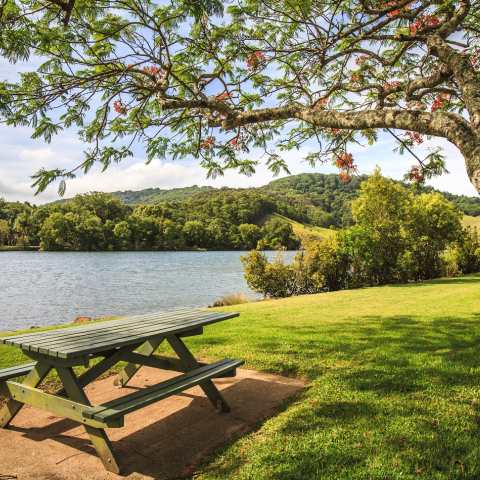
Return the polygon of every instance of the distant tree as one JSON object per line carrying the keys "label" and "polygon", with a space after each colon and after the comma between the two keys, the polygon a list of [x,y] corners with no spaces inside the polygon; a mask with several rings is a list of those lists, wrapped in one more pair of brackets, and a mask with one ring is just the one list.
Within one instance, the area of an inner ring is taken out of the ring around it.
{"label": "distant tree", "polygon": [[203,223],[199,221],[194,220],[192,221],[187,221],[183,228],[183,236],[187,247],[191,247],[204,248],[206,244],[206,231]]}
{"label": "distant tree", "polygon": [[261,238],[261,233],[260,229],[257,225],[245,223],[238,226],[238,228],[241,239],[242,244],[245,249],[250,250],[255,249],[258,243]]}
{"label": "distant tree", "polygon": [[7,236],[10,231],[7,220],[1,219],[0,220],[0,246],[4,246],[7,239]]}

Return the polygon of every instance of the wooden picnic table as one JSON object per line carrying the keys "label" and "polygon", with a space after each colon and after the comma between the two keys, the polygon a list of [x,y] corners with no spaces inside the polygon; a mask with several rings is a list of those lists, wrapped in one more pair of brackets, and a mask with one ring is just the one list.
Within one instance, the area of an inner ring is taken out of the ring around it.
{"label": "wooden picnic table", "polygon": [[[0,394],[9,399],[0,411],[0,427],[6,428],[24,404],[28,404],[83,424],[98,454],[107,470],[120,474],[120,467],[104,428],[122,428],[125,415],[197,385],[201,387],[218,412],[230,412],[230,406],[211,380],[235,375],[237,367],[244,365],[242,360],[225,359],[211,364],[198,362],[183,342],[182,337],[201,335],[205,326],[238,316],[238,313],[216,312],[196,310],[176,310],[129,317],[98,323],[0,338],[0,343],[18,348],[35,362],[0,370]],[[114,385],[121,389],[142,365],[183,373],[171,379],[139,390],[101,405],[92,406],[85,394],[84,388],[120,361],[128,362],[124,369],[115,377]],[[63,385],[54,395],[37,388],[52,368],[56,370]],[[170,344],[178,358],[155,355],[155,351],[165,339]],[[73,366],[89,366],[90,360],[97,357],[104,358],[77,377]],[[9,380],[26,374],[23,384]]]}

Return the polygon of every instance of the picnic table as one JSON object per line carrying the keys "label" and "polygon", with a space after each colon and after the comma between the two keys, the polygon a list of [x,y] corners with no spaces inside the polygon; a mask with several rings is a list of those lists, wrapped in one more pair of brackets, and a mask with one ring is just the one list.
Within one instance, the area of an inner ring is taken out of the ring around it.
{"label": "picnic table", "polygon": [[[94,446],[106,469],[115,473],[120,473],[120,467],[104,428],[122,428],[125,415],[190,388],[199,385],[218,412],[230,412],[230,406],[211,380],[215,378],[235,376],[237,368],[245,363],[241,360],[226,359],[210,364],[198,362],[183,342],[182,337],[201,335],[205,326],[238,316],[238,313],[216,312],[196,310],[177,310],[169,312],[161,312],[54,330],[0,338],[0,343],[18,348],[35,362],[0,370],[0,393],[8,399],[0,413],[0,427],[6,428],[24,404],[28,404],[83,424]],[[171,379],[139,390],[101,405],[92,406],[84,392],[84,388],[120,361],[128,363],[115,378],[114,385],[120,388],[127,384],[142,365],[183,373]],[[56,370],[63,385],[54,395],[37,388],[52,368]],[[179,358],[161,356],[153,354],[165,339],[170,345]],[[101,357],[100,361],[89,368],[78,377],[72,367],[79,366],[89,366],[91,359]],[[18,383],[10,379],[25,375],[24,383]]]}

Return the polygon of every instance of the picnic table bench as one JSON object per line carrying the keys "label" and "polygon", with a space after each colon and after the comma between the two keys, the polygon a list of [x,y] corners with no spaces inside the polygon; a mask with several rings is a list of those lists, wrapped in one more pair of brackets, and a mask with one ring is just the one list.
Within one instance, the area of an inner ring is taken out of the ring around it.
{"label": "picnic table bench", "polygon": [[[6,428],[25,403],[83,424],[94,446],[106,469],[115,473],[120,473],[120,467],[104,428],[122,428],[125,415],[190,388],[199,385],[218,412],[230,412],[230,406],[213,383],[212,379],[236,375],[236,369],[245,363],[241,360],[226,359],[210,364],[198,362],[183,342],[182,337],[202,335],[204,326],[235,317],[238,313],[200,311],[196,310],[177,310],[130,317],[98,323],[0,338],[0,343],[19,349],[35,362],[0,370],[0,393],[8,399],[0,413],[0,428]],[[114,385],[120,388],[127,384],[142,365],[183,373],[173,378],[139,390],[122,397],[97,406],[91,405],[84,391],[85,387],[120,361],[127,362],[125,368],[115,377]],[[56,370],[63,385],[54,395],[37,388],[52,368]],[[153,354],[165,339],[170,345],[179,358],[161,356]],[[79,376],[73,371],[73,366],[89,366],[90,360],[99,357],[103,358]],[[18,383],[10,379],[25,375],[24,383]]]}

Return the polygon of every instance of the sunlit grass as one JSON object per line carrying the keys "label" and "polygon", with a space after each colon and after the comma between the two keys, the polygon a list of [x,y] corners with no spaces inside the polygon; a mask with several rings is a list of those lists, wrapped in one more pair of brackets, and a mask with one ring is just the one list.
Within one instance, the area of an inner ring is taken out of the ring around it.
{"label": "sunlit grass", "polygon": [[291,479],[369,479],[424,478],[435,479],[480,478],[480,409],[479,405],[480,357],[479,307],[480,274],[435,281],[315,295],[222,308],[241,313],[241,317],[206,328],[205,338],[189,338],[189,345],[200,355],[212,360],[225,357],[246,359],[246,368],[306,379],[308,383],[302,392],[272,409],[273,416],[257,424],[248,432],[222,446],[197,467],[199,479],[262,479],[266,478]]}

